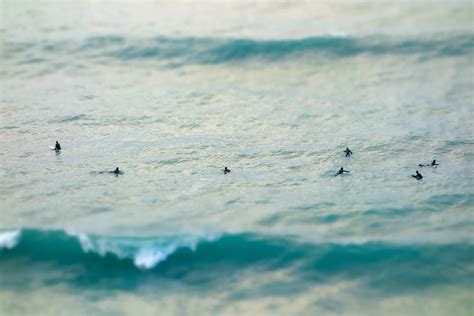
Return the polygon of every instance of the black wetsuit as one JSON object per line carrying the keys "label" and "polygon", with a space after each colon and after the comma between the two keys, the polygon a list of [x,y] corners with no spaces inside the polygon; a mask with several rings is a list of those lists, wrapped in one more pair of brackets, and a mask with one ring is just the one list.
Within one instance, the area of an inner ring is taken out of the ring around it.
{"label": "black wetsuit", "polygon": [[416,175],[413,175],[411,176],[418,180],[421,180],[423,177],[417,170]]}
{"label": "black wetsuit", "polygon": [[232,171],[226,167],[224,169],[224,174],[230,173]]}
{"label": "black wetsuit", "polygon": [[56,142],[55,146],[55,150],[58,150],[56,151],[61,150],[61,146],[60,146],[59,142]]}
{"label": "black wetsuit", "polygon": [[342,166],[340,170],[338,170],[338,172],[334,175],[336,176],[344,173],[345,171],[347,173],[351,171],[343,170]]}

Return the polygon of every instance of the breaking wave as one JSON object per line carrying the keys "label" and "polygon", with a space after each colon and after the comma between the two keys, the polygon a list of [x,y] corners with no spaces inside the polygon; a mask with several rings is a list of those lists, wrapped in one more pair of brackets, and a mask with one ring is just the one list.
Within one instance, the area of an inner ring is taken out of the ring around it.
{"label": "breaking wave", "polygon": [[14,231],[1,232],[0,235],[0,250],[3,249],[11,249],[15,247],[18,243],[20,239],[21,234],[20,230],[16,230]]}
{"label": "breaking wave", "polygon": [[[387,267],[409,265],[408,273],[419,282],[434,282],[431,273],[424,274],[419,272],[429,267],[446,273],[439,274],[441,281],[453,277],[462,272],[465,278],[472,280],[474,245],[461,243],[441,245],[430,244],[408,245],[400,245],[378,242],[371,242],[360,244],[341,244],[329,243],[315,244],[299,241],[290,237],[280,237],[250,233],[192,236],[188,235],[140,237],[126,237],[73,234],[60,230],[24,229],[0,233],[0,263],[20,257],[29,259],[30,263],[43,262],[54,262],[60,266],[80,265],[87,269],[100,266],[108,273],[113,270],[135,271],[156,269],[162,273],[176,276],[177,271],[202,271],[210,269],[216,271],[221,267],[228,272],[250,267],[263,265],[272,270],[298,265],[298,272],[308,277],[320,278],[343,273],[358,273],[380,269],[383,279]],[[460,270],[451,268],[454,263],[458,266],[465,266]],[[394,270],[389,273],[399,273]]]}
{"label": "breaking wave", "polygon": [[21,254],[36,259],[44,259],[81,261],[88,258],[88,254],[103,258],[110,256],[120,260],[132,261],[135,266],[140,269],[151,269],[166,259],[178,249],[188,249],[195,252],[197,244],[204,241],[211,241],[219,237],[214,235],[202,236],[169,236],[144,238],[138,237],[115,237],[68,233],[60,230],[53,230],[47,231],[30,229],[0,232],[0,249],[7,255]]}

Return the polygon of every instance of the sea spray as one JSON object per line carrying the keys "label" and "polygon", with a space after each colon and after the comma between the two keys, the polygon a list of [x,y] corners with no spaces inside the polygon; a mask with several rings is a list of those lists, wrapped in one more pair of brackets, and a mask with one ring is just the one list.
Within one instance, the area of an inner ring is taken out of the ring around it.
{"label": "sea spray", "polygon": [[195,252],[198,243],[214,241],[221,236],[218,234],[212,234],[192,236],[187,235],[175,236],[132,237],[120,237],[79,234],[71,232],[67,232],[68,235],[73,236],[77,238],[84,253],[95,253],[102,257],[111,254],[121,259],[132,259],[136,267],[146,270],[154,268],[156,265],[165,260],[178,249],[189,249]]}
{"label": "sea spray", "polygon": [[19,230],[15,230],[17,231],[12,231],[0,232],[0,250],[3,249],[11,249],[15,247],[17,245],[21,238],[21,231]]}

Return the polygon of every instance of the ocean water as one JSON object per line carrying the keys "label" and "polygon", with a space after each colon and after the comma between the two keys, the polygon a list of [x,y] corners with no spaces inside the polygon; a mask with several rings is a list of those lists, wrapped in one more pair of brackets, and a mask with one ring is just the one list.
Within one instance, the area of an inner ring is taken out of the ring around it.
{"label": "ocean water", "polygon": [[[199,1],[129,2],[81,1],[0,1],[0,315],[474,315],[474,139],[473,135],[474,65],[473,1]],[[125,173],[118,176],[102,172],[118,167]],[[417,167],[436,158],[439,167]],[[425,176],[420,182],[410,177],[418,169]],[[63,147],[60,153],[50,149],[57,139]],[[333,177],[341,165],[351,173]],[[347,145],[355,153],[348,159],[343,154]],[[224,176],[224,165],[233,171]]]}

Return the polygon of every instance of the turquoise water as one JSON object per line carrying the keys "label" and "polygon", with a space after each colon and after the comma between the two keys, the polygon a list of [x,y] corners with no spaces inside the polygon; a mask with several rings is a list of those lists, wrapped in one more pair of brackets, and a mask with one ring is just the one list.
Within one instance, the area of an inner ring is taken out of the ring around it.
{"label": "turquoise water", "polygon": [[[474,314],[473,137],[474,40],[472,2],[415,2],[385,1],[370,4],[350,1],[270,3],[236,2],[115,2],[35,3],[4,1],[0,5],[1,62],[0,113],[1,202],[0,225],[0,315],[466,315]],[[57,139],[63,147],[61,153],[49,150]],[[99,173],[119,166],[123,175]],[[418,169],[425,176],[420,182],[410,177]],[[333,177],[341,165],[351,173]],[[439,167],[417,167],[436,159]],[[355,153],[348,159],[343,154],[347,145]],[[224,176],[224,165],[233,171]]]}

